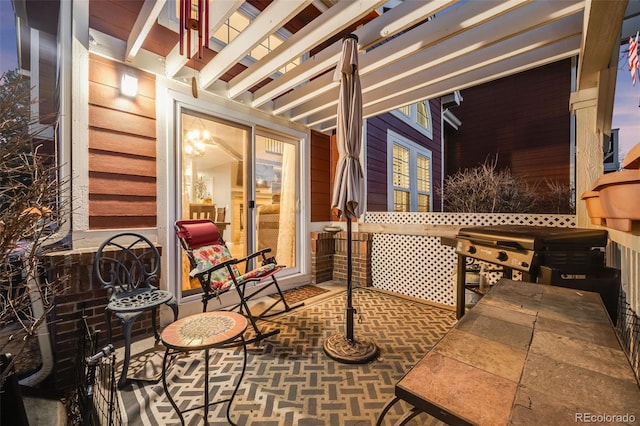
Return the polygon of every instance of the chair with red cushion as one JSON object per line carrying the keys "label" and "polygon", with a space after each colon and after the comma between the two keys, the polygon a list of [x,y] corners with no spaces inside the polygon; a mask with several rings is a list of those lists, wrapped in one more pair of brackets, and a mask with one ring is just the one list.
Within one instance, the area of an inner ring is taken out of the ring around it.
{"label": "chair with red cushion", "polygon": [[[250,322],[256,334],[255,338],[249,341],[258,341],[270,336],[277,334],[280,330],[263,333],[257,325],[257,320],[288,311],[302,305],[290,306],[286,301],[275,275],[279,271],[286,266],[277,264],[275,258],[266,256],[272,249],[265,248],[240,259],[233,258],[217,227],[213,221],[206,219],[178,220],[175,224],[176,234],[189,260],[191,268],[190,276],[198,279],[203,291],[202,299],[203,307],[203,312],[206,312],[209,300],[215,298],[228,291],[235,289],[241,302],[227,309],[232,310],[238,309],[241,314],[245,315]],[[267,295],[269,289],[274,290],[278,297],[258,314],[251,312],[248,302],[257,297]],[[238,267],[240,263],[245,263],[245,274],[241,273]],[[284,309],[273,310],[280,303]],[[261,263],[253,269],[252,265],[256,261]]]}

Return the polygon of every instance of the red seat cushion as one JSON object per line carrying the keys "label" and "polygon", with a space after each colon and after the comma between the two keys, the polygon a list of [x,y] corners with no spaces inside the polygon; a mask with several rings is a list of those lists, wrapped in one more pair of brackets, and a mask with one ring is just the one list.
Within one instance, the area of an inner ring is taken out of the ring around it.
{"label": "red seat cushion", "polygon": [[179,237],[183,239],[191,250],[201,247],[214,244],[220,241],[220,234],[219,230],[215,224],[209,220],[191,220],[189,221],[180,221],[176,222],[178,229],[177,233]]}

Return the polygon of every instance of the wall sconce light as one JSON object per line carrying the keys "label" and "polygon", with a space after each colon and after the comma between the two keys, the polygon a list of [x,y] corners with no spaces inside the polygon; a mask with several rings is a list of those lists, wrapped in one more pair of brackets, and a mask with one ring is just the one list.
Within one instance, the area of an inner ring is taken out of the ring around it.
{"label": "wall sconce light", "polygon": [[121,93],[125,96],[133,97],[137,95],[138,81],[137,77],[133,75],[125,72],[122,76],[121,85]]}

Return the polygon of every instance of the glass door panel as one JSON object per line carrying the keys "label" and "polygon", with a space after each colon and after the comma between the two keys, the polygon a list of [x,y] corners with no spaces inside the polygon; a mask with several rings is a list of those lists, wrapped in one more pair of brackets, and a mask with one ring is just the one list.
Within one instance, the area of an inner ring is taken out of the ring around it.
{"label": "glass door panel", "polygon": [[257,249],[272,248],[270,256],[274,256],[279,263],[293,269],[298,268],[297,251],[298,210],[298,167],[297,142],[280,136],[272,135],[258,131],[255,147],[255,171],[256,217],[256,234],[255,238]]}
{"label": "glass door panel", "polygon": [[[216,223],[233,257],[241,258],[247,255],[246,205],[247,193],[245,163],[244,159],[251,132],[249,128],[183,109],[180,114],[181,184],[180,219],[211,219]],[[182,275],[181,286],[184,296],[200,291],[200,286],[197,280],[190,279],[188,275],[190,268],[187,258],[182,252]]]}

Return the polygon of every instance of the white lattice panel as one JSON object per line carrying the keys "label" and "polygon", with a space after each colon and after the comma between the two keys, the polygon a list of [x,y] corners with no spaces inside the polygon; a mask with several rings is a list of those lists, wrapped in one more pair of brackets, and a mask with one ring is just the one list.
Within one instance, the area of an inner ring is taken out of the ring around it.
{"label": "white lattice panel", "polygon": [[[419,236],[380,233],[373,236],[372,255],[372,270],[373,286],[382,289],[450,306],[455,306],[455,288],[454,273],[457,261],[457,256],[453,247],[442,245],[439,237]],[[447,213],[418,213],[372,212],[365,215],[365,223],[448,225],[477,226],[502,225],[518,225],[576,227],[574,215],[487,214]],[[490,282],[494,282],[500,277],[494,273],[489,273]]]}
{"label": "white lattice panel", "polygon": [[576,227],[576,220],[574,215],[543,215],[521,214],[495,213],[428,213],[406,212],[369,212],[365,214],[364,223],[410,224],[449,225],[477,226],[500,225],[520,225],[541,226]]}
{"label": "white lattice panel", "polygon": [[454,289],[452,273],[455,269],[457,258],[453,247],[442,246],[439,238],[434,237],[387,234],[377,234],[373,236],[372,253],[372,270],[373,286],[386,290],[448,305],[454,305]]}

